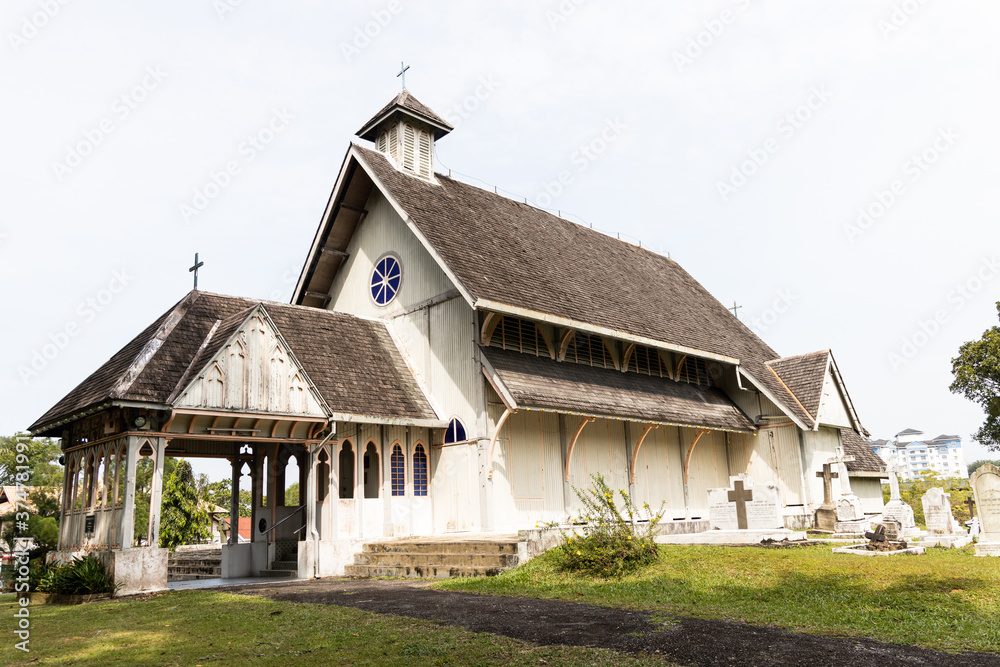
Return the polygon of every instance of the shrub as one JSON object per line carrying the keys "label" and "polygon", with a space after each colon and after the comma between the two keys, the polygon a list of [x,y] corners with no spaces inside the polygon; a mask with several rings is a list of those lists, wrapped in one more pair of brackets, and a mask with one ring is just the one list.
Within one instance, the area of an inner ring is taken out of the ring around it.
{"label": "shrub", "polygon": [[42,592],[69,595],[103,594],[115,592],[117,588],[111,575],[100,561],[94,556],[75,558],[71,563],[59,566],[51,566],[41,579],[37,589]]}
{"label": "shrub", "polygon": [[648,521],[637,524],[639,513],[627,492],[620,489],[617,493],[622,502],[622,510],[616,505],[615,494],[600,474],[593,474],[592,479],[593,487],[585,492],[573,487],[585,508],[574,522],[583,524],[583,536],[568,535],[563,531],[564,542],[559,551],[562,569],[570,571],[581,571],[605,578],[620,577],[656,561],[658,554],[658,547],[654,540],[657,526],[663,515],[663,509],[653,516],[648,504],[643,506],[651,515]]}

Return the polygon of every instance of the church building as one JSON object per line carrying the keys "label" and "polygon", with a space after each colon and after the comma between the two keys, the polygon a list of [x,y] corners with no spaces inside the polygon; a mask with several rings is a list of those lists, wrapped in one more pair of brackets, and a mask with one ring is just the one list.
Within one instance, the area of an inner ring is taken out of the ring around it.
{"label": "church building", "polygon": [[[513,533],[575,514],[581,507],[573,488],[586,488],[596,472],[638,504],[665,509],[664,522],[680,533],[708,514],[708,489],[728,487],[736,475],[778,488],[785,527],[809,528],[824,497],[822,470],[840,448],[850,455],[849,480],[833,480],[859,497],[867,515],[880,514],[882,462],[871,450],[837,365],[830,351],[783,358],[755,335],[680,266],[667,257],[434,171],[435,144],[454,128],[405,90],[360,128],[346,155],[308,252],[290,305],[191,291],[39,419],[30,429],[34,435],[61,438],[66,465],[59,552],[95,551],[109,558],[129,591],[163,587],[166,557],[157,545],[164,457],[222,457],[232,463],[234,517],[240,478],[249,475],[253,490],[253,532],[249,543],[232,539],[223,549],[223,577],[253,576],[293,557],[301,577],[341,574],[364,543],[409,536]],[[135,471],[145,458],[154,469],[147,534],[135,535]],[[286,472],[292,462],[300,483],[299,501],[285,503]]]}

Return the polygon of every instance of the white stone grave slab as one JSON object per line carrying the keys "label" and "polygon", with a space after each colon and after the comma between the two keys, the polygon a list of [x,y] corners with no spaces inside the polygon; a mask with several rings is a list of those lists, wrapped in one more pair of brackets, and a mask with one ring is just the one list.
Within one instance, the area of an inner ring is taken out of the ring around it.
{"label": "white stone grave slab", "polygon": [[[740,502],[744,503],[747,522],[746,529],[757,530],[784,529],[780,503],[780,491],[777,486],[769,485],[748,488],[744,485],[735,484],[733,489],[708,489],[709,519],[712,530],[739,530],[738,509]],[[753,498],[741,501],[736,498],[737,492],[742,485],[744,492],[751,493]]]}

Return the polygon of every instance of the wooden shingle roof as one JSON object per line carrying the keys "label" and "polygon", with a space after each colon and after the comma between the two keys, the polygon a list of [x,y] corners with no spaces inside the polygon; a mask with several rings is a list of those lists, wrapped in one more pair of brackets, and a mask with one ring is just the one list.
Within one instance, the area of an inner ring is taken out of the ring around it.
{"label": "wooden shingle roof", "polygon": [[869,442],[858,432],[848,429],[841,429],[841,437],[844,447],[845,454],[855,457],[855,461],[850,461],[846,463],[848,471],[885,472],[885,463],[872,449]]}
{"label": "wooden shingle roof", "polygon": [[109,401],[136,401],[165,405],[183,380],[191,363],[212,358],[209,348],[198,354],[212,327],[221,322],[210,343],[216,347],[229,338],[250,311],[261,304],[326,402],[335,413],[418,420],[438,420],[436,415],[397,348],[384,324],[333,312],[278,303],[193,291],[123,348],[30,427],[35,434],[70,416]]}
{"label": "wooden shingle roof", "polygon": [[817,420],[822,396],[822,392],[830,355],[828,350],[818,352],[768,361],[767,364],[794,395],[813,418]]}
{"label": "wooden shingle roof", "polygon": [[437,184],[400,173],[381,153],[355,144],[351,152],[360,157],[460,282],[459,288],[478,302],[496,303],[738,360],[749,373],[809,429],[815,421],[764,364],[780,357],[676,262],[654,252],[608,236],[533,207],[436,173]]}
{"label": "wooden shingle roof", "polygon": [[559,363],[550,359],[493,348],[482,348],[483,356],[493,368],[520,408],[531,408],[670,424],[726,430],[754,431],[756,426],[721,391],[661,378],[594,367],[569,362]]}

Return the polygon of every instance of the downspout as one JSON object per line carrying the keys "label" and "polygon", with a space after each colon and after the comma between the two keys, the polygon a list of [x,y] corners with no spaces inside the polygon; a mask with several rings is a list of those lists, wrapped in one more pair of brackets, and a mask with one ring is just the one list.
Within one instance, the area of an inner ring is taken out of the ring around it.
{"label": "downspout", "polygon": [[319,578],[318,574],[319,552],[319,536],[317,525],[316,497],[318,489],[318,481],[316,477],[316,460],[323,447],[336,433],[336,427],[335,423],[331,422],[331,432],[315,449],[310,455],[310,476],[313,480],[313,488],[309,500],[314,506],[310,531],[314,546],[313,563],[313,575],[314,579]]}

